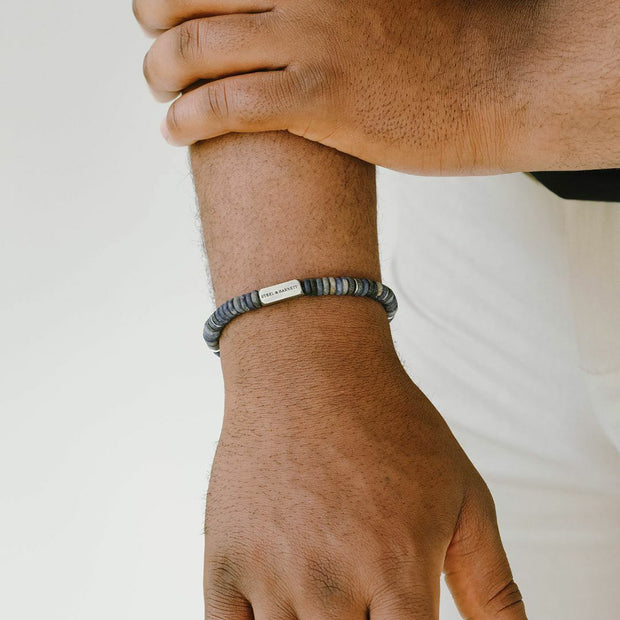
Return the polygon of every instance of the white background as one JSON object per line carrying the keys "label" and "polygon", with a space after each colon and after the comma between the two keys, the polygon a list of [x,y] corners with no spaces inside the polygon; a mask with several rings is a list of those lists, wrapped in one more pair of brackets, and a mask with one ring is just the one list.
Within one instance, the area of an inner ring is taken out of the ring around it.
{"label": "white background", "polygon": [[141,74],[142,56],[150,44],[133,20],[130,0],[99,3],[62,0],[53,2],[3,3],[0,29],[0,465],[0,618],[65,620],[197,618],[202,616],[202,522],[209,467],[220,427],[223,397],[219,364],[201,339],[202,324],[212,307],[186,152],[167,146],[157,130],[166,109],[152,100]]}
{"label": "white background", "polygon": [[[166,108],[153,102],[141,75],[142,59],[150,43],[133,20],[130,0],[4,2],[0,22],[0,616],[12,620],[152,620],[202,618],[202,524],[208,475],[222,421],[223,395],[219,360],[208,351],[201,337],[203,321],[213,309],[186,151],[166,145],[158,129]],[[592,254],[574,259],[585,275],[605,264],[617,274],[618,211],[607,205],[567,205],[523,175],[450,181],[423,179],[383,184],[380,205],[383,267],[402,295],[396,330],[420,386],[437,399],[442,412],[469,425],[475,439],[489,418],[500,420],[499,435],[513,423],[524,445],[498,443],[494,452],[458,429],[470,455],[496,477],[493,487],[512,563],[535,618],[612,618],[602,610],[618,609],[613,550],[617,544],[617,455],[603,430],[616,428],[620,374],[581,374],[575,333],[595,352],[593,363],[611,346],[593,348],[592,324],[607,335],[620,297],[594,297],[587,276],[574,279],[578,300],[588,302],[574,332],[569,301],[571,232]],[[399,226],[396,210],[413,191],[416,198],[402,223],[404,241],[391,261]],[[559,508],[566,487],[575,489],[572,512]],[[553,546],[559,531],[585,543]],[[477,383],[458,368],[482,369]],[[530,486],[549,491],[528,502]],[[596,243],[578,235],[589,229],[597,232]],[[501,376],[499,388],[487,385],[487,376]],[[436,318],[451,326],[443,340]],[[404,294],[415,290],[423,311]],[[499,313],[493,298],[510,299]]]}
{"label": "white background", "polygon": [[0,31],[0,617],[13,620],[158,619],[202,617],[202,521],[209,470],[221,423],[223,395],[219,361],[208,351],[201,338],[202,322],[213,309],[186,152],[166,145],[157,130],[166,108],[153,102],[141,74],[142,58],[150,43],[133,20],[130,0],[99,3],[60,0],[3,3]]}

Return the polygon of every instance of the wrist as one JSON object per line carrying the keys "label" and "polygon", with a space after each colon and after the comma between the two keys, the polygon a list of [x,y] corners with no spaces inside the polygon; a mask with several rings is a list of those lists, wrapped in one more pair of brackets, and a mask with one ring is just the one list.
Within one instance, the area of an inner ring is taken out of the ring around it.
{"label": "wrist", "polygon": [[349,380],[357,373],[366,373],[374,368],[399,363],[394,347],[386,312],[380,303],[366,298],[342,296],[300,297],[264,307],[237,317],[224,329],[220,340],[222,368],[227,398],[239,394],[273,392],[281,397],[307,391],[307,384],[321,385],[324,393],[337,390],[344,380]]}

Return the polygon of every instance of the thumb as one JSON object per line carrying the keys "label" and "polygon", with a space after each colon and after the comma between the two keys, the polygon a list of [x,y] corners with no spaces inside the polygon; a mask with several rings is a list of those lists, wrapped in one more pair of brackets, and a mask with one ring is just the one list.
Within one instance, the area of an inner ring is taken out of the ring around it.
{"label": "thumb", "polygon": [[465,618],[474,618],[481,620],[527,620],[524,604],[519,590],[512,576],[511,570],[500,537],[493,498],[484,482],[481,490],[470,493],[463,506],[452,541],[447,551],[444,566],[446,581],[461,615]]}

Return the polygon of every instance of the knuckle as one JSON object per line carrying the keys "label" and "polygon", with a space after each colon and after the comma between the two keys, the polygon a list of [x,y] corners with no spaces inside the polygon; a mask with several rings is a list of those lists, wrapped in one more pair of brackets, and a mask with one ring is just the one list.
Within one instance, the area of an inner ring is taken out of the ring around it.
{"label": "knuckle", "polygon": [[371,607],[378,607],[389,617],[418,617],[422,618],[433,617],[434,601],[429,584],[429,576],[435,573],[436,569],[434,557],[425,543],[421,544],[410,538],[401,537],[401,544],[397,544],[398,550],[388,543],[371,564],[373,586]]}
{"label": "knuckle", "polygon": [[521,593],[517,585],[513,579],[511,579],[498,589],[485,605],[484,610],[494,616],[499,614],[508,609],[512,609],[524,605]]}
{"label": "knuckle", "polygon": [[180,59],[186,62],[191,61],[200,56],[201,44],[206,26],[204,21],[198,19],[194,19],[183,23],[176,28],[177,40],[177,52]]}
{"label": "knuckle", "polygon": [[497,529],[497,521],[495,503],[491,492],[483,479],[480,476],[468,490],[459,518],[458,529],[463,536],[467,534],[471,537],[475,536],[480,537],[483,533],[488,532],[490,528]]}
{"label": "knuckle", "polygon": [[290,78],[284,82],[288,89],[282,93],[288,97],[293,97],[299,93],[305,97],[312,97],[321,91],[323,81],[322,78],[322,73],[316,65],[310,65],[302,67],[290,67],[288,74]]}
{"label": "knuckle", "polygon": [[404,574],[407,574],[413,571],[417,565],[422,561],[418,559],[418,554],[414,551],[408,553],[404,552],[384,553],[378,557],[373,566],[377,573],[385,583],[392,583]]}
{"label": "knuckle", "polygon": [[274,17],[274,11],[269,11],[265,12],[248,14],[239,14],[234,23],[234,27],[229,29],[229,34],[234,34],[237,41],[242,44],[252,40],[257,37],[261,37],[265,40],[274,34],[277,21]]}
{"label": "knuckle", "polygon": [[276,79],[271,82],[271,88],[267,90],[268,99],[267,103],[273,108],[280,109],[287,104],[296,100],[304,92],[302,88],[303,80],[298,73],[287,76],[283,76],[285,79]]}
{"label": "knuckle", "polygon": [[208,585],[216,591],[225,592],[236,590],[240,581],[240,568],[238,562],[229,554],[219,553],[212,556],[206,563],[205,575]]}
{"label": "knuckle", "polygon": [[477,490],[477,501],[480,513],[479,518],[481,522],[480,527],[489,526],[497,526],[496,505],[492,494],[489,488],[482,478],[480,478],[480,484]]}
{"label": "knuckle", "polygon": [[286,101],[299,100],[314,106],[336,101],[338,97],[337,89],[340,82],[338,78],[336,69],[328,63],[317,62],[301,66],[291,66],[287,72],[289,78],[287,82]]}
{"label": "knuckle", "polygon": [[279,98],[276,92],[277,88],[272,87],[271,82],[267,81],[259,86],[252,88],[248,88],[241,84],[235,96],[236,103],[235,110],[235,119],[241,123],[249,123],[247,124],[261,123],[267,120],[272,116],[274,109],[278,107]]}
{"label": "knuckle", "polygon": [[352,587],[346,569],[337,563],[326,558],[307,558],[305,564],[305,583],[304,588],[309,599],[319,602],[326,608],[340,607],[353,601]]}
{"label": "knuckle", "polygon": [[238,123],[243,126],[252,125],[262,125],[287,112],[292,108],[296,97],[295,85],[281,72],[273,72],[266,75],[264,80],[251,84],[241,82],[237,84],[234,92],[228,94],[228,103],[231,122]]}
{"label": "knuckle", "polygon": [[412,592],[392,592],[384,596],[380,606],[383,613],[391,618],[433,618],[432,605],[430,598],[426,592],[414,591]]}
{"label": "knuckle", "polygon": [[416,568],[427,565],[433,552],[433,540],[430,535],[426,537],[414,537],[408,529],[395,528],[390,532],[375,530],[369,538],[369,542],[371,546],[373,560],[371,565],[374,572],[383,578],[387,584],[404,574],[415,574]]}
{"label": "knuckle", "polygon": [[475,481],[474,487],[478,495],[480,502],[494,508],[494,500],[491,492],[488,486],[480,474],[477,474]]}
{"label": "knuckle", "polygon": [[206,90],[205,104],[206,108],[206,113],[217,120],[224,120],[228,119],[230,112],[230,103],[229,99],[230,95],[230,91],[225,82],[221,81],[212,83]]}
{"label": "knuckle", "polygon": [[225,554],[218,554],[210,559],[206,564],[205,573],[206,580],[205,595],[205,618],[220,618],[225,615],[227,616],[235,612],[240,614],[247,611],[249,604],[240,591],[240,569],[238,564],[229,556]]}
{"label": "knuckle", "polygon": [[401,573],[393,576],[388,580],[380,579],[373,590],[371,598],[371,613],[374,608],[380,608],[386,617],[403,618],[403,617],[428,618],[435,617],[433,612],[435,604],[432,591],[429,587],[426,573]]}
{"label": "knuckle", "polygon": [[239,82],[232,97],[229,92],[229,105],[233,102],[231,114],[234,118],[232,120],[245,124],[254,124],[258,125],[267,123],[292,109],[296,97],[296,87],[284,72],[272,72],[265,75],[263,80],[251,84]]}
{"label": "knuckle", "polygon": [[205,620],[221,620],[222,618],[237,617],[246,618],[251,609],[250,605],[242,596],[238,595],[233,597],[217,596],[207,596],[205,600]]}

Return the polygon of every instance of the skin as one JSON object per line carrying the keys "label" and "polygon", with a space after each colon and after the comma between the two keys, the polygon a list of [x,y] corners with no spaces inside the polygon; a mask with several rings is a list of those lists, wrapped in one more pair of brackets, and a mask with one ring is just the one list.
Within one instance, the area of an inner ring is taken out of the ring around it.
{"label": "skin", "polygon": [[[209,620],[438,619],[439,584],[442,571],[464,618],[524,620],[525,610],[501,543],[492,496],[438,412],[408,377],[395,352],[385,311],[377,302],[351,296],[292,299],[239,317],[224,329],[220,343],[225,390],[224,420],[208,488],[205,524],[205,617]],[[297,277],[340,274],[381,279],[378,252],[374,167],[358,159],[290,134],[281,132],[223,136],[192,146],[190,153],[216,304],[242,292]],[[136,12],[145,26],[162,17],[160,4],[154,1]],[[164,24],[181,18],[177,12]]]}
{"label": "skin", "polygon": [[[501,543],[491,494],[438,412],[411,381],[395,352],[385,311],[380,304],[359,298],[321,297],[290,300],[237,318],[224,330],[220,343],[225,389],[225,415],[208,489],[205,534],[205,606],[207,619],[393,620],[397,618],[437,619],[440,575],[445,572],[455,600],[466,618],[524,619],[524,608]],[[288,134],[270,134],[226,136],[191,148],[192,165],[217,305],[236,293],[297,277],[343,273],[380,279],[377,233],[374,169],[366,163]]]}
{"label": "skin", "polygon": [[385,167],[421,174],[481,174],[516,171],[602,168],[620,166],[620,4],[603,0],[547,0],[455,2],[451,0],[311,0],[135,0],[136,12],[149,32],[161,33],[145,61],[146,78],[157,97],[166,101],[185,91],[171,106],[162,130],[172,144],[187,145],[225,133],[285,130]]}

